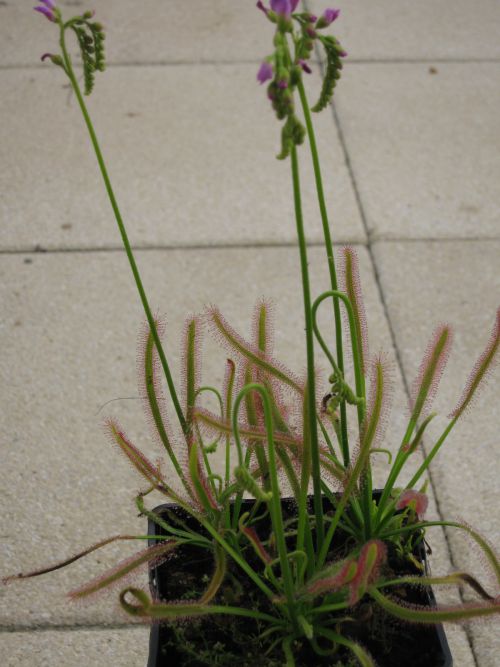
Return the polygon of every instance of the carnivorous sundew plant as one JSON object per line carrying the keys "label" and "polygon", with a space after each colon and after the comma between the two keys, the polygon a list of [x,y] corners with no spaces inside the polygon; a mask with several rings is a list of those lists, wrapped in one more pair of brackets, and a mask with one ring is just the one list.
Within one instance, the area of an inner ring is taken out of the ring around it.
{"label": "carnivorous sundew plant", "polygon": [[[335,261],[312,116],[328,107],[341,76],[346,51],[330,31],[340,14],[330,7],[318,17],[302,9],[299,0],[271,0],[269,7],[258,1],[257,7],[274,39],[256,74],[281,125],[281,146],[277,157],[291,168],[304,309],[307,374],[301,379],[276,359],[269,338],[271,311],[265,300],[256,305],[252,337],[246,338],[234,329],[215,306],[186,322],[183,341],[184,358],[182,399],[178,393],[162,341],[165,325],[152,314],[84,97],[92,92],[97,74],[105,70],[105,30],[90,11],[66,20],[54,0],[40,0],[35,10],[52,22],[59,33],[59,51],[43,54],[68,78],[84,118],[147,320],[140,361],[140,393],[156,436],[176,474],[167,476],[134,445],[114,419],[106,420],[106,432],[140,474],[146,486],[134,500],[139,512],[162,528],[155,543],[69,594],[78,600],[109,586],[144,564],[155,565],[189,549],[204,553],[214,564],[200,593],[188,591],[177,600],[154,599],[143,589],[128,585],[118,594],[122,608],[137,619],[161,620],[188,633],[186,619],[196,619],[199,635],[209,622],[237,623],[242,617],[263,664],[292,666],[309,664],[376,665],[375,658],[352,628],[375,617],[399,619],[399,624],[434,624],[489,616],[500,612],[500,563],[488,541],[463,522],[426,520],[426,471],[454,427],[469,409],[497,358],[500,335],[500,308],[489,341],[473,367],[461,397],[449,414],[449,423],[408,482],[402,471],[422,454],[421,442],[434,415],[431,406],[453,342],[449,325],[439,325],[432,334],[411,393],[409,420],[396,448],[383,443],[392,384],[385,357],[370,354],[357,257],[352,247],[343,248]],[[417,554],[429,528],[445,525],[467,533],[479,546],[496,581],[496,590],[487,590],[472,573],[460,572],[430,577]],[[299,153],[307,143],[312,160],[329,275],[327,290],[318,296],[311,293],[299,171]],[[208,328],[229,353],[222,389],[200,383],[198,352],[203,328]],[[408,601],[407,590],[428,585],[467,585],[476,599],[458,606],[418,606]],[[324,55],[324,75],[318,100],[310,107],[305,85],[315,49]],[[144,540],[147,536],[120,535],[103,540],[67,560],[41,570],[8,577],[6,581],[36,576],[60,568],[115,540]],[[373,494],[371,456],[380,450],[387,455],[387,475],[383,491]],[[146,497],[155,489],[181,510],[160,516],[146,506]],[[75,36],[82,60],[85,87],[81,90],[66,42]],[[315,366],[318,351],[329,366],[329,392],[320,396]],[[332,308],[336,330],[326,333],[318,328],[318,308]],[[165,385],[177,422],[176,428],[167,421]],[[209,652],[206,661],[186,664],[228,665],[218,652],[216,660]],[[347,345],[353,364],[352,380],[347,377],[345,361]],[[217,401],[218,413],[203,407],[207,394]],[[222,471],[213,464],[216,450],[224,463]],[[348,418],[356,425],[357,435],[348,426]],[[293,513],[282,500],[289,497]]]}

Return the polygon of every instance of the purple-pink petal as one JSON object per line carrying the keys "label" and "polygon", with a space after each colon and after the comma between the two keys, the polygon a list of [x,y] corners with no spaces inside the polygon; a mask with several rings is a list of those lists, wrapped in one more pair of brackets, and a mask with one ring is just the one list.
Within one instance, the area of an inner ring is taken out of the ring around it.
{"label": "purple-pink petal", "polygon": [[53,22],[55,21],[55,18],[53,13],[45,6],[36,6],[38,7],[34,7],[34,10],[39,12],[45,16],[49,20]]}
{"label": "purple-pink petal", "polygon": [[340,13],[340,9],[333,9],[332,8],[324,10],[322,17],[326,25],[330,25],[331,23],[337,19]]}
{"label": "purple-pink petal", "polygon": [[47,6],[50,10],[52,10],[56,8],[56,4],[55,0],[38,0],[38,2],[40,2]]}
{"label": "purple-pink petal", "polygon": [[264,61],[261,65],[258,71],[257,76],[257,80],[262,84],[269,80],[273,78],[273,70],[272,66],[268,61]]}
{"label": "purple-pink petal", "polygon": [[298,62],[303,71],[309,74],[313,73],[311,69],[305,60],[301,59]]}
{"label": "purple-pink petal", "polygon": [[300,0],[271,0],[270,4],[273,11],[277,14],[285,17],[289,17],[296,8]]}

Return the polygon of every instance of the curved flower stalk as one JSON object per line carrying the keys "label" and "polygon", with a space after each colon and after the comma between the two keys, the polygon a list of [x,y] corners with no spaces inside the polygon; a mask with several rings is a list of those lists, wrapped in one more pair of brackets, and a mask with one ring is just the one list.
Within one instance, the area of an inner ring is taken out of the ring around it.
{"label": "curved flower stalk", "polygon": [[[500,310],[490,341],[476,363],[448,425],[406,487],[396,486],[405,465],[417,450],[434,415],[429,412],[451,345],[451,327],[442,324],[432,335],[411,394],[411,414],[400,445],[394,453],[382,441],[392,387],[385,356],[369,358],[365,317],[356,254],[352,248],[343,248],[337,274],[311,113],[328,107],[340,76],[345,52],[335,37],[321,33],[339,17],[339,10],[327,8],[319,18],[301,9],[299,0],[270,0],[269,7],[258,1],[257,7],[275,28],[272,53],[265,58],[257,74],[282,125],[280,160],[290,157],[304,309],[307,374],[304,381],[278,361],[272,348],[270,310],[266,301],[257,305],[250,340],[237,333],[214,306],[201,318],[189,318],[183,336],[182,401],[178,396],[161,339],[165,327],[152,314],[88,111],[65,44],[68,30],[76,37],[82,58],[85,94],[92,92],[96,72],[104,69],[104,30],[88,11],[65,22],[55,0],[41,0],[35,10],[59,28],[60,53],[42,56],[63,70],[78,99],[148,322],[139,357],[139,389],[148,420],[169,464],[152,463],[111,418],[105,425],[109,437],[139,474],[146,487],[135,499],[138,511],[162,528],[155,543],[70,593],[71,598],[84,598],[121,583],[120,606],[138,619],[162,619],[170,622],[198,617],[227,615],[254,624],[262,653],[293,667],[298,647],[305,644],[318,656],[334,655],[342,650],[364,667],[376,665],[368,649],[353,640],[350,631],[366,603],[408,623],[454,622],[497,614],[500,610],[500,562],[488,541],[464,523],[424,520],[427,505],[426,484],[416,487],[458,419],[473,405],[474,397],[496,361],[500,334]],[[393,569],[403,561],[417,573],[421,567],[416,551],[428,528],[444,525],[465,531],[478,544],[495,576],[496,590],[490,593],[472,574],[460,572],[440,577],[394,576]],[[175,556],[179,549],[202,551],[213,561],[213,570],[193,601],[153,601],[143,590],[123,584],[129,574]],[[314,300],[310,287],[305,223],[302,210],[298,147],[308,138],[325,241],[330,287]],[[421,608],[407,603],[398,593],[423,585],[467,585],[481,599],[456,607]],[[201,331],[205,320],[229,353],[222,389],[202,384],[200,369]],[[315,44],[326,51],[326,72],[318,102],[310,109],[305,92],[304,75],[311,73],[310,60]],[[6,578],[4,582],[37,576],[63,567],[115,540],[147,539],[147,535],[119,535],[100,542],[50,567]],[[388,455],[387,483],[379,499],[372,497],[371,457],[381,451]],[[330,390],[321,400],[315,359],[315,339],[331,367]],[[317,324],[318,307],[331,299],[335,324],[332,346]],[[181,508],[160,516],[146,506],[145,498],[155,489]],[[247,598],[239,607],[228,601],[226,591],[238,578],[245,582]],[[352,350],[354,377],[351,383],[344,368],[343,333]],[[177,434],[166,417],[164,380],[180,427]],[[346,419],[353,411],[358,427],[357,448],[350,448]],[[287,517],[281,500],[291,494],[298,515]],[[222,472],[214,463],[213,453],[224,446]],[[204,405],[207,394],[216,398],[218,415]],[[304,125],[296,113],[296,93],[304,114]],[[250,510],[243,506],[244,493],[255,499]],[[339,556],[340,536],[350,551]],[[341,309],[348,315],[342,332]],[[268,518],[272,528],[262,529]],[[366,378],[371,380],[367,399]]]}

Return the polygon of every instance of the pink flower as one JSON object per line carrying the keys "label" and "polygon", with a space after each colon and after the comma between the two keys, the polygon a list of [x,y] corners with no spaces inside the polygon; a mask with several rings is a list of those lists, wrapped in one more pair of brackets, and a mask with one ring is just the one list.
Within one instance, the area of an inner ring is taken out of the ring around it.
{"label": "pink flower", "polygon": [[330,24],[337,19],[340,13],[340,9],[326,9],[323,14],[323,18],[327,23],[328,26]]}
{"label": "pink flower", "polygon": [[339,9],[326,9],[318,20],[316,27],[320,29],[327,27],[339,17],[340,11]]}
{"label": "pink flower", "polygon": [[36,11],[34,12],[39,12],[49,19],[49,21],[55,22],[55,17],[48,7],[46,7],[43,5],[39,6],[41,7],[34,7],[32,8]]}
{"label": "pink flower", "polygon": [[428,506],[428,498],[426,494],[409,489],[407,489],[400,495],[395,509],[403,509],[406,507],[411,507],[416,513],[419,519],[423,518]]}
{"label": "pink flower", "polygon": [[56,3],[52,0],[37,0],[42,4],[38,6],[34,7],[34,10],[42,14],[49,20],[53,22],[56,20],[53,11],[56,7]]}
{"label": "pink flower", "polygon": [[271,0],[270,4],[273,11],[277,14],[283,16],[287,18],[290,17],[291,13],[294,12],[300,0]]}
{"label": "pink flower", "polygon": [[268,61],[263,61],[258,71],[257,76],[257,80],[262,84],[269,80],[273,78],[273,70],[272,66]]}

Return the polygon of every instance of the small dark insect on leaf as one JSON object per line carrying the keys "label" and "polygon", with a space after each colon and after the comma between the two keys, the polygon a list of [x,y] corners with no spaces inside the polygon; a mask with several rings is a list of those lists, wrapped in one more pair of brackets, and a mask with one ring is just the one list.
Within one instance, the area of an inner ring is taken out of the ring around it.
{"label": "small dark insect on leaf", "polygon": [[332,397],[333,399],[333,393],[329,392],[329,393],[325,395],[322,399],[321,405],[321,409],[322,413],[326,413],[327,409],[328,402]]}

